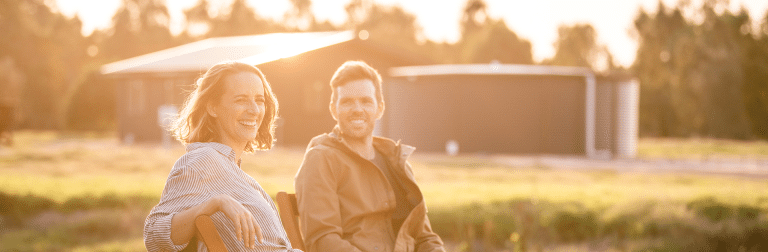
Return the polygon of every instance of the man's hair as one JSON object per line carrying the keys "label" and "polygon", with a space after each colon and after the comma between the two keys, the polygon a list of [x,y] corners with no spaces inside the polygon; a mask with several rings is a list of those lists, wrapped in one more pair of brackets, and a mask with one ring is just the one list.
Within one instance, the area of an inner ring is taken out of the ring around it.
{"label": "man's hair", "polygon": [[224,93],[224,81],[227,76],[243,72],[255,73],[263,83],[265,100],[265,113],[258,131],[256,138],[248,142],[244,151],[249,153],[258,150],[267,150],[273,147],[275,126],[278,110],[278,102],[270,86],[262,72],[254,66],[238,62],[222,62],[213,66],[201,77],[195,82],[195,89],[188,97],[178,117],[173,123],[169,129],[177,139],[185,145],[194,142],[210,142],[220,140],[219,131],[214,119],[207,111],[207,105],[219,103]]}
{"label": "man's hair", "polygon": [[347,61],[338,68],[334,74],[330,82],[331,90],[332,88],[331,104],[335,104],[337,97],[336,87],[343,86],[352,81],[364,79],[371,80],[374,86],[377,103],[381,104],[383,101],[383,97],[381,83],[382,82],[381,77],[377,71],[363,61]]}

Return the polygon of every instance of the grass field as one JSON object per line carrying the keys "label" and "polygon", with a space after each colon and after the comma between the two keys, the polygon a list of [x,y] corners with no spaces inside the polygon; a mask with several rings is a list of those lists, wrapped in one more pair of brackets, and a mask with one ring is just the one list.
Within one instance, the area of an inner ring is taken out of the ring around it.
{"label": "grass field", "polygon": [[[598,250],[607,242],[610,249],[637,250],[665,246],[650,230],[676,230],[677,226],[707,230],[723,223],[756,223],[757,227],[738,227],[734,232],[768,231],[768,179],[758,178],[681,174],[621,173],[608,169],[573,171],[539,167],[519,167],[497,163],[489,156],[466,156],[450,157],[416,152],[411,162],[430,209],[434,227],[446,240],[452,251],[550,250],[575,251]],[[16,144],[12,148],[0,147],[0,192],[6,195],[4,204],[16,202],[14,206],[0,206],[0,251],[144,251],[141,234],[144,217],[159,197],[169,171],[176,159],[185,152],[179,144],[167,149],[156,146],[122,146],[108,134],[58,134],[50,132],[20,132],[15,135]],[[752,159],[768,159],[768,143],[746,141],[641,139],[638,148],[639,158],[703,159],[721,158]],[[242,168],[253,177],[273,196],[278,190],[293,192],[293,177],[301,162],[303,149],[278,149],[244,156]],[[710,221],[700,221],[712,209],[720,209]],[[741,208],[757,213],[743,220]],[[749,240],[723,243],[748,247]],[[622,216],[632,216],[630,224],[622,225]],[[711,231],[702,237],[710,234],[720,238],[718,231]],[[115,234],[101,233],[116,230]],[[30,205],[28,210],[17,210]]]}

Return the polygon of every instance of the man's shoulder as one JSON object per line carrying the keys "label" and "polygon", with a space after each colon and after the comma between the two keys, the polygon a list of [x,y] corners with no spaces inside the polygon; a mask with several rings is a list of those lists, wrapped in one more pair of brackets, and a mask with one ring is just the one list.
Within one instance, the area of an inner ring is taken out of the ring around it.
{"label": "man's shoulder", "polygon": [[323,133],[325,134],[318,135],[312,138],[308,144],[306,148],[307,153],[308,152],[314,150],[326,150],[335,149],[338,147],[335,147],[334,138],[327,133]]}

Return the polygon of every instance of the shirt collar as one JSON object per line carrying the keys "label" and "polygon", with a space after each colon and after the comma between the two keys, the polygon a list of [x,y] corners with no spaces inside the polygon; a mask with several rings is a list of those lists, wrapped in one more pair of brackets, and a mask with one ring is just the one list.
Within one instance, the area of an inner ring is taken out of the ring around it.
{"label": "shirt collar", "polygon": [[211,148],[215,150],[226,157],[231,161],[236,163],[239,167],[241,160],[235,160],[236,156],[234,150],[230,147],[224,144],[216,142],[197,142],[189,144],[185,147],[187,152],[198,149],[207,147]]}

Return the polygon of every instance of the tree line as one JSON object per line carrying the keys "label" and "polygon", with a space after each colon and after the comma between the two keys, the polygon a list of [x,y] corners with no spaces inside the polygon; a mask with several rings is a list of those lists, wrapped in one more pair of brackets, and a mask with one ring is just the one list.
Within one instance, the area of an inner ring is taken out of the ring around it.
{"label": "tree line", "polygon": [[[163,0],[125,0],[112,18],[110,28],[96,31],[86,37],[81,33],[82,23],[77,16],[69,18],[57,12],[43,0],[0,0],[0,84],[7,86],[20,82],[20,88],[2,95],[18,95],[17,128],[110,130],[114,127],[115,89],[98,75],[98,68],[104,64],[207,38],[285,32],[348,30],[368,30],[371,40],[428,58],[437,64],[481,63],[538,64],[588,67],[601,72],[623,71],[632,73],[640,82],[640,136],[677,137],[710,137],[743,139],[768,138],[768,14],[755,22],[744,9],[735,13],[726,10],[727,0],[708,0],[698,7],[684,0],[675,7],[665,6],[660,0],[656,14],[639,9],[631,29],[639,44],[635,62],[627,69],[615,65],[611,54],[597,39],[597,33],[589,23],[559,26],[554,56],[537,63],[533,60],[531,43],[514,32],[502,20],[489,17],[485,0],[467,0],[460,20],[461,38],[455,43],[438,43],[425,39],[414,15],[397,6],[384,6],[369,0],[351,0],[345,7],[348,21],[340,25],[317,21],[311,11],[312,0],[289,0],[293,7],[278,21],[262,17],[244,0],[236,0],[217,14],[213,15],[208,0],[198,0],[196,5],[184,11],[186,24],[182,32],[175,35],[171,33],[169,12]],[[761,29],[751,29],[757,23]]]}

